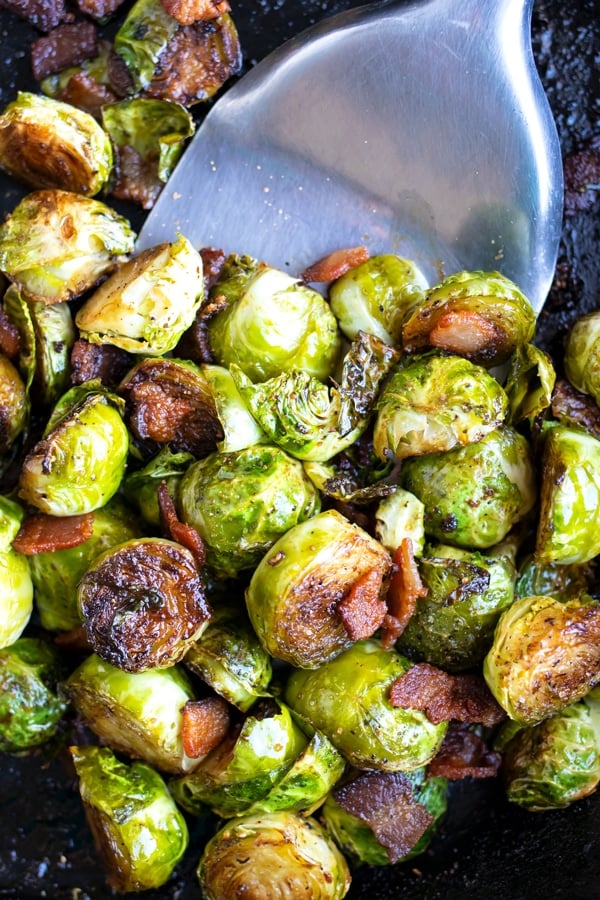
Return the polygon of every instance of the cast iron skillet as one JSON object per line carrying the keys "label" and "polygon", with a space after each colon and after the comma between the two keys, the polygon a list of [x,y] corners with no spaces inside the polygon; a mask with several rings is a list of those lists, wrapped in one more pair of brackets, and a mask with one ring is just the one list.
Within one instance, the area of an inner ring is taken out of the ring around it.
{"label": "cast iron skillet", "polygon": [[[502,900],[531,900],[535,897],[592,900],[598,896],[600,880],[600,793],[563,811],[533,814],[508,805],[497,782],[459,783],[451,788],[449,811],[444,824],[427,853],[402,866],[355,871],[349,900],[488,900],[490,894]],[[65,752],[54,755],[47,751],[20,758],[3,755],[0,759],[0,896],[20,900],[46,897],[52,900],[107,900],[115,895],[105,884]],[[555,114],[566,160],[600,134],[598,107],[600,100],[599,73],[595,65],[600,49],[597,0],[580,0],[572,5],[556,0],[537,0],[533,24],[535,56]],[[550,352],[559,352],[567,328],[577,315],[600,306],[600,195],[587,191],[587,209],[566,217],[556,279],[539,322],[539,340]],[[358,3],[331,0],[231,0],[248,67],[286,39],[321,17]],[[0,108],[13,98],[17,88],[32,89],[27,48],[36,33],[10,15],[0,11]],[[191,900],[200,896],[194,872],[204,839],[201,824],[192,827],[189,853],[166,888],[144,893],[148,900]],[[24,192],[0,177],[0,213],[10,210]],[[143,217],[137,208],[120,206],[138,229]]]}

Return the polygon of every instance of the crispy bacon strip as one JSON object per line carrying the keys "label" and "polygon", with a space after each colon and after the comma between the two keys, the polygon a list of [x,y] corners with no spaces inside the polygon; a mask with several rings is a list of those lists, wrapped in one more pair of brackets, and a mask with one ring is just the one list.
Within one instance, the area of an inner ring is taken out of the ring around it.
{"label": "crispy bacon strip", "polygon": [[379,569],[374,567],[359,578],[352,586],[350,590],[338,604],[337,611],[351,641],[370,637],[382,626],[386,611],[386,605],[380,598],[383,579],[383,574]]}
{"label": "crispy bacon strip", "polygon": [[94,518],[93,513],[74,516],[62,517],[53,516],[41,513],[36,513],[25,517],[17,534],[12,544],[13,548],[24,555],[31,555],[76,547],[92,536]]}
{"label": "crispy bacon strip", "polygon": [[463,310],[449,310],[441,315],[429,335],[429,343],[433,346],[464,355],[468,357],[483,352],[487,346],[496,346],[502,336],[498,333],[498,329],[493,324],[475,311]]}
{"label": "crispy bacon strip", "polygon": [[431,722],[436,724],[453,719],[465,723],[480,723],[490,727],[502,721],[506,715],[491,693],[482,675],[471,673],[450,674],[428,663],[417,663],[391,685],[390,702],[396,707],[423,710]]}
{"label": "crispy bacon strip", "polygon": [[167,13],[177,20],[181,25],[190,25],[196,22],[210,20],[231,11],[230,4],[225,0],[161,0],[161,3]]}
{"label": "crispy bacon strip", "polygon": [[209,752],[219,745],[226,735],[230,724],[230,716],[226,700],[216,696],[203,698],[199,700],[188,700],[182,708],[182,739],[184,751],[189,758],[196,759],[206,756]]}
{"label": "crispy bacon strip", "polygon": [[77,339],[74,343],[71,353],[71,384],[80,384],[94,379],[98,379],[108,386],[116,386],[132,365],[132,360],[130,354],[120,348],[111,345],[93,344],[83,339]]}
{"label": "crispy bacon strip", "polygon": [[482,737],[470,730],[468,725],[452,722],[449,727],[441,747],[437,754],[427,767],[428,775],[433,777],[438,776],[451,780],[458,780],[468,777],[480,779],[497,776],[501,763],[501,754],[495,751],[490,750]]}
{"label": "crispy bacon strip", "polygon": [[414,612],[417,601],[420,597],[426,596],[427,590],[422,583],[413,551],[412,540],[408,537],[403,539],[393,556],[393,569],[387,595],[388,614],[385,616],[381,638],[383,645],[388,648],[393,646],[404,630]]}
{"label": "crispy bacon strip", "polygon": [[166,482],[162,481],[158,488],[157,493],[160,513],[161,525],[167,537],[187,548],[193,555],[200,570],[205,564],[206,558],[204,542],[198,532],[191,526],[180,521],[178,517],[174,502],[168,491]]}
{"label": "crispy bacon strip", "polygon": [[341,249],[333,252],[315,262],[304,271],[301,276],[302,281],[306,283],[323,283],[332,281],[340,277],[351,269],[367,261],[371,257],[368,248],[364,246]]}

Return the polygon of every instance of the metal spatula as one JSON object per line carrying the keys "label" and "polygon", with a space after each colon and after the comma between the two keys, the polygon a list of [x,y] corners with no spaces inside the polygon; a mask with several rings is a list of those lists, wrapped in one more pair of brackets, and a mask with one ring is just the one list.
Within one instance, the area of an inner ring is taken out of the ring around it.
{"label": "metal spatula", "polygon": [[251,255],[296,274],[331,250],[365,243],[372,252],[395,252],[415,260],[431,283],[459,268],[497,269],[518,283],[539,311],[552,281],[561,226],[563,185],[560,147],[552,115],[535,68],[530,41],[531,0],[422,0],[409,3],[378,3],[339,14],[302,33],[263,60],[219,100],[204,121],[162,193],[140,234],[139,248],[173,238],[179,230],[195,244]]}

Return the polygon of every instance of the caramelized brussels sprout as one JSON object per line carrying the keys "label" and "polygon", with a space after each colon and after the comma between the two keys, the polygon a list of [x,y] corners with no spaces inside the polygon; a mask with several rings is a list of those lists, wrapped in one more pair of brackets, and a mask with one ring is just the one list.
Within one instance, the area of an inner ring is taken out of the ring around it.
{"label": "caramelized brussels sprout", "polygon": [[593,397],[600,406],[600,309],[578,318],[570,330],[566,342],[564,356],[564,362],[565,372],[571,384],[578,390]]}
{"label": "caramelized brussels sprout", "polygon": [[58,652],[54,646],[38,638],[22,637],[0,651],[0,752],[19,752],[40,745],[54,736],[68,704],[57,693],[57,683],[62,674],[62,662]]}
{"label": "caramelized brussels sprout", "polygon": [[301,896],[326,900],[340,900],[347,894],[351,879],[347,863],[333,841],[313,818],[305,818],[286,812],[248,816],[226,823],[205,847],[197,872],[201,890],[206,900],[220,900],[237,896],[258,897],[264,895],[265,885],[276,885],[281,900],[295,900]]}
{"label": "caramelized brussels sprout", "polygon": [[527,554],[520,563],[515,588],[515,597],[524,597],[538,595],[549,595],[562,600],[576,599],[588,592],[591,573],[588,566],[576,564],[569,565],[556,563],[550,563],[542,564],[537,562],[532,554]]}
{"label": "caramelized brussels sprout", "polygon": [[508,407],[508,399],[500,384],[484,369],[460,357],[429,353],[404,359],[395,370],[385,385],[379,398],[373,436],[374,449],[380,459],[402,458],[445,451],[480,440],[504,422]]}
{"label": "caramelized brussels sprout", "polygon": [[261,560],[253,574],[246,592],[246,603],[251,622],[262,644],[272,656],[300,667],[314,668],[335,656],[350,645],[350,639],[338,611],[339,604],[362,577],[374,570],[381,574],[379,590],[382,594],[391,570],[391,558],[385,549],[365,531],[334,510],[327,510],[288,530],[271,548]]}
{"label": "caramelized brussels sprout", "polygon": [[33,586],[27,557],[12,548],[12,543],[18,533],[24,514],[22,507],[8,497],[0,496],[0,648],[7,647],[14,643],[21,635],[29,621],[33,610]]}
{"label": "caramelized brussels sprout", "polygon": [[211,615],[203,580],[191,551],[172,541],[158,538],[142,538],[129,541],[103,553],[88,570],[78,585],[78,600],[84,627],[91,647],[103,660],[129,672],[141,672],[151,668],[167,667],[179,662],[207,625]]}
{"label": "caramelized brussels sprout", "polygon": [[392,706],[389,699],[390,686],[411,668],[411,663],[392,649],[384,649],[377,640],[360,640],[333,659],[314,669],[297,669],[289,676],[283,697],[295,712],[325,734],[348,761],[357,768],[408,772],[424,766],[433,758],[442,742],[448,723],[432,724],[423,711]]}
{"label": "caramelized brussels sprout", "polygon": [[26,425],[28,417],[28,404],[25,385],[19,372],[6,356],[0,353],[0,457],[9,453],[17,438],[23,431]]}
{"label": "caramelized brussels sprout", "polygon": [[217,413],[223,432],[223,438],[217,444],[217,449],[223,453],[227,453],[245,449],[252,445],[266,441],[266,437],[260,426],[251,413],[239,392],[234,379],[229,370],[225,367],[211,364],[203,364],[202,370],[210,386]]}
{"label": "caramelized brussels sprout", "polygon": [[127,220],[100,201],[71,192],[58,190],[39,190],[24,197],[0,226],[0,271],[33,299],[43,303],[61,303],[77,298],[115,268],[119,259],[133,251],[135,236]]}
{"label": "caramelized brussels sprout", "polygon": [[93,116],[71,105],[46,96],[20,91],[16,99],[7,105],[0,117],[0,168],[14,178],[35,189],[59,189],[93,197],[105,186],[113,166],[112,144],[109,137]]}
{"label": "caramelized brussels sprout", "polygon": [[93,343],[111,344],[131,353],[149,356],[160,356],[173,350],[183,333],[192,323],[203,296],[203,275],[202,258],[186,238],[180,235],[173,243],[164,243],[147,249],[125,263],[92,294],[78,311],[75,320],[81,337]]}
{"label": "caramelized brussels sprout", "polygon": [[128,501],[138,509],[144,522],[156,528],[160,527],[161,518],[157,492],[160,485],[164,481],[171,497],[176,496],[180,479],[189,466],[195,461],[195,457],[189,452],[172,453],[167,445],[142,468],[126,474],[121,486],[124,494]]}
{"label": "caramelized brussels sprout", "polygon": [[532,420],[550,407],[556,375],[550,356],[530,342],[516,348],[509,361],[505,388],[509,401],[509,422],[516,423],[525,420]]}
{"label": "caramelized brussels sprout", "polygon": [[511,427],[505,426],[491,432],[479,442],[447,451],[404,460],[401,476],[401,485],[418,497],[425,505],[425,530],[427,535],[440,541],[467,548],[486,549],[502,541],[513,526],[525,518],[534,506],[537,496],[537,487],[530,445],[526,438]]}
{"label": "caramelized brussels sprout", "polygon": [[531,596],[517,599],[501,616],[497,626],[492,646],[484,661],[483,673],[490,690],[511,719],[522,725],[534,725],[560,712],[567,706],[578,701],[600,681],[600,604],[590,599],[561,601],[550,596]]}
{"label": "caramelized brussels sprout", "polygon": [[215,453],[190,465],[179,483],[179,505],[183,521],[195,528],[205,542],[208,564],[223,576],[234,577],[240,572],[253,568],[278,537],[295,525],[313,516],[321,508],[318,493],[303,472],[302,465],[279,448],[261,443],[233,453]]}
{"label": "caramelized brussels sprout", "polygon": [[393,492],[382,498],[378,503],[375,513],[375,536],[390,553],[394,553],[406,536],[411,539],[414,556],[420,556],[424,549],[425,540],[424,523],[424,505],[415,495],[398,487]]}
{"label": "caramelized brussels sprout", "polygon": [[188,846],[188,830],[184,818],[175,805],[161,776],[144,763],[135,762],[130,765],[120,762],[109,748],[90,746],[71,747],[71,754],[79,782],[79,788],[87,819],[98,853],[104,864],[108,883],[115,890],[121,892],[134,892],[161,887],[170,877]]}

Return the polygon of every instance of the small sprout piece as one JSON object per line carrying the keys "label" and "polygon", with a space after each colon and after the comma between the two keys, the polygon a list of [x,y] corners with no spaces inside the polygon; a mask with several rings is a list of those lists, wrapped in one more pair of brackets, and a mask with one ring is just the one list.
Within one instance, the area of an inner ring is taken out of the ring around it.
{"label": "small sprout piece", "polygon": [[157,492],[160,485],[164,482],[170,497],[177,495],[179,481],[188,467],[195,461],[195,457],[189,452],[172,453],[167,445],[142,468],[131,472],[126,475],[122,484],[122,490],[128,501],[138,509],[144,522],[157,528],[161,526],[161,518]]}
{"label": "small sprout piece", "polygon": [[266,885],[276,886],[282,900],[295,900],[302,897],[324,900],[342,900],[349,890],[351,878],[347,863],[333,841],[313,818],[301,818],[291,812],[245,816],[223,826],[205,847],[197,872],[201,890],[206,900],[219,900],[223,898],[264,896]]}
{"label": "small sprout piece", "polygon": [[535,328],[535,313],[529,301],[514,283],[497,272],[463,271],[452,274],[430,290],[403,326],[403,345],[410,353],[429,347],[438,347],[461,355],[488,368],[506,361],[517,347],[532,340]]}
{"label": "small sprout piece", "polygon": [[389,695],[392,684],[409,670],[412,664],[392,649],[385,649],[375,639],[357,642],[334,659],[313,670],[299,669],[291,673],[284,692],[285,700],[296,713],[325,734],[350,763],[358,768],[408,772],[426,765],[434,756],[442,742],[447,726],[446,722],[432,724],[423,711],[392,706]]}
{"label": "small sprout piece", "polygon": [[406,537],[411,538],[413,552],[415,556],[420,556],[423,552],[425,540],[424,527],[424,505],[416,496],[398,487],[394,492],[383,498],[378,503],[375,514],[375,536],[390,553],[394,553]]}
{"label": "small sprout piece", "polygon": [[375,569],[381,601],[391,568],[391,557],[378,542],[335,510],[327,510],[290,529],[274,544],[255,569],[246,592],[246,603],[252,624],[262,644],[275,658],[284,660],[295,666],[314,668],[338,654],[349,645],[350,639],[342,621],[338,608],[359,581]]}
{"label": "small sprout piece", "polygon": [[19,372],[6,356],[0,353],[0,457],[9,453],[17,438],[24,430],[28,415],[28,405],[25,385]]}
{"label": "small sprout piece", "polygon": [[440,541],[464,548],[486,549],[502,541],[513,526],[525,518],[535,504],[537,488],[531,449],[527,439],[511,427],[505,426],[493,431],[480,441],[442,453],[436,453],[404,460],[400,484],[415,495],[425,504],[425,531],[427,535]]}
{"label": "small sprout piece", "polygon": [[253,568],[277,539],[295,525],[314,515],[320,508],[319,495],[305,474],[301,464],[273,445],[260,444],[232,453],[215,453],[190,465],[179,483],[179,505],[183,521],[195,528],[206,544],[207,563],[223,576],[234,577],[240,572]]}
{"label": "small sprout piece", "polygon": [[445,451],[480,440],[504,422],[508,407],[508,398],[499,383],[484,369],[460,357],[434,354],[404,358],[385,385],[377,404],[377,414],[374,430],[374,449],[380,459],[397,459]]}
{"label": "small sprout piece", "polygon": [[375,255],[338,278],[329,288],[331,308],[339,323],[341,330],[349,340],[354,340],[360,331],[374,335],[391,346],[400,342],[403,322],[423,300],[427,286],[424,278],[412,261],[390,254]]}
{"label": "small sprout piece", "polygon": [[24,197],[0,227],[0,269],[31,298],[42,303],[59,303],[75,299],[95,285],[101,278],[116,267],[118,259],[133,251],[135,235],[126,219],[98,200],[62,190],[39,190]]}
{"label": "small sprout piece", "polygon": [[534,725],[560,712],[567,706],[580,700],[591,688],[600,683],[600,604],[590,600],[560,601],[550,596],[531,596],[518,599],[502,615],[496,628],[493,644],[484,661],[483,674],[492,693],[511,719],[523,725]]}
{"label": "small sprout piece", "polygon": [[556,379],[556,374],[550,356],[530,342],[517,347],[510,359],[505,388],[509,401],[509,422],[514,423],[526,420],[531,421],[550,407]]}
{"label": "small sprout piece", "polygon": [[60,721],[67,708],[66,702],[59,697],[56,690],[57,680],[63,675],[60,657],[54,646],[40,639],[22,637],[0,651],[0,752],[19,752],[43,744],[56,733]]}
{"label": "small sprout piece", "polygon": [[143,538],[129,541],[100,555],[79,583],[78,600],[85,630],[91,647],[102,659],[128,672],[141,672],[150,668],[171,666],[182,659],[189,647],[205,628],[211,615],[203,580],[191,552],[179,544],[159,538]]}
{"label": "small sprout piece", "polygon": [[566,375],[572,385],[578,390],[593,397],[600,406],[600,309],[578,318],[568,334],[565,350],[564,361]]}
{"label": "small sprout piece", "polygon": [[18,533],[24,514],[22,507],[8,497],[0,496],[0,648],[7,647],[14,643],[21,635],[29,621],[33,610],[33,586],[27,557],[12,548],[12,542]]}
{"label": "small sprout piece", "polygon": [[147,249],[125,263],[93,293],[78,312],[75,319],[81,337],[91,342],[112,344],[128,352],[150,356],[160,356],[173,350],[185,330],[191,326],[203,295],[202,258],[186,238],[180,235],[174,243],[164,243]]}
{"label": "small sprout piece", "polygon": [[184,818],[175,805],[161,776],[144,763],[137,762],[127,765],[118,761],[110,749],[91,746],[71,747],[71,754],[79,781],[79,788],[87,819],[99,856],[103,860],[109,885],[118,892],[135,892],[161,887],[169,878],[188,847],[188,831]]}
{"label": "small sprout piece", "polygon": [[93,197],[105,186],[113,166],[112,146],[109,136],[90,114],[66,103],[44,96],[27,92],[19,92],[16,99],[8,105],[0,116],[0,168],[13,177],[34,189],[59,189]]}
{"label": "small sprout piece", "polygon": [[223,453],[227,453],[245,449],[250,446],[265,441],[265,436],[260,426],[249,410],[239,392],[233,377],[227,368],[211,364],[204,364],[201,369],[210,386],[217,413],[223,432],[223,439],[217,443],[217,449]]}

